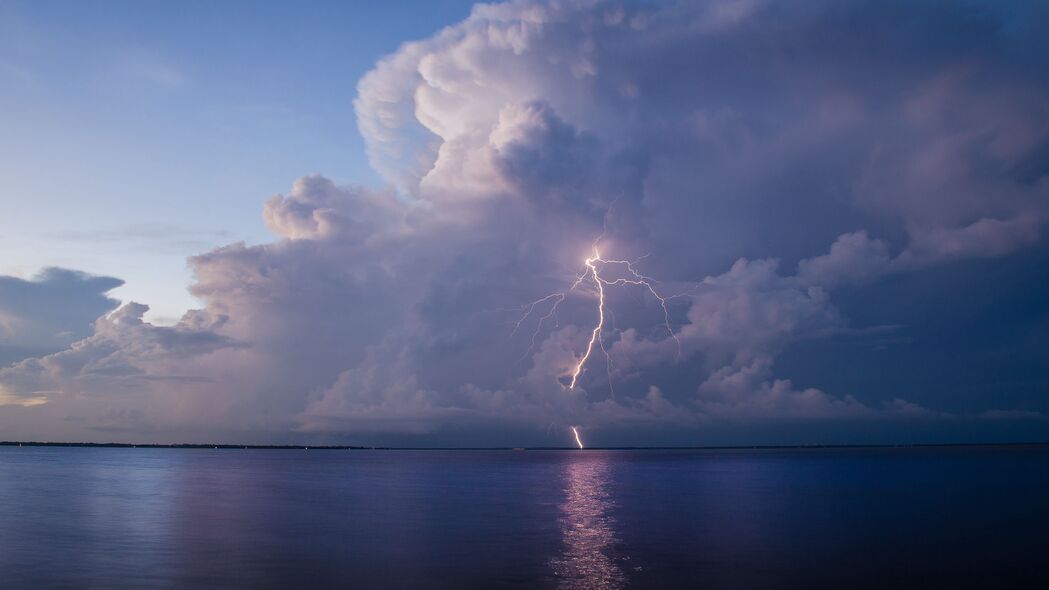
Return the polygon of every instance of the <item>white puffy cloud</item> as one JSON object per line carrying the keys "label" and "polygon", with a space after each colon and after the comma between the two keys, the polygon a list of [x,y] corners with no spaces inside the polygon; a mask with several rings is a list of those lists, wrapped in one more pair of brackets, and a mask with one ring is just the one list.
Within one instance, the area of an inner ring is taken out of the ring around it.
{"label": "white puffy cloud", "polygon": [[836,397],[814,388],[796,390],[789,379],[771,379],[772,358],[765,356],[759,356],[748,363],[738,366],[726,366],[716,371],[699,386],[697,405],[703,413],[717,417],[741,419],[827,418],[858,417],[869,416],[874,411],[851,396]]}
{"label": "white puffy cloud", "polygon": [[377,234],[391,231],[404,221],[403,205],[389,193],[376,193],[365,188],[341,189],[324,177],[314,175],[297,180],[289,195],[276,195],[267,201],[263,210],[263,215],[266,225],[277,235],[293,239],[333,239],[363,241]]}
{"label": "white puffy cloud", "polygon": [[106,394],[114,388],[149,388],[151,383],[170,381],[207,381],[209,377],[185,372],[194,358],[222,349],[240,345],[214,331],[226,318],[203,321],[204,312],[192,312],[179,324],[173,327],[155,326],[141,320],[149,307],[136,303],[129,303],[96,321],[92,335],[75,343],[68,349],[46,356],[24,360],[0,371],[0,384],[6,384],[7,396],[23,395],[46,402],[51,395]]}
{"label": "white puffy cloud", "polygon": [[804,283],[828,287],[833,287],[841,283],[863,282],[875,279],[890,271],[892,261],[888,245],[883,241],[870,238],[866,231],[861,231],[840,235],[830,247],[830,251],[826,254],[802,260],[798,265],[798,276]]}

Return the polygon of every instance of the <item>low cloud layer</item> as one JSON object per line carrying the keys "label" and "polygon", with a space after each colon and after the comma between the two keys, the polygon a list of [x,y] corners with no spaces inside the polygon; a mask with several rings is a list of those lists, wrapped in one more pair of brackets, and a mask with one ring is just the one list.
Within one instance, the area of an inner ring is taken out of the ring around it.
{"label": "low cloud layer", "polygon": [[[1012,336],[994,336],[1027,353],[1019,370],[1029,385],[996,397],[997,365],[985,371],[987,389],[962,399],[941,388],[920,391],[877,379],[894,368],[872,351],[892,348],[923,356],[937,341],[886,311],[874,322],[854,314],[873,294],[943,272],[988,273],[983,265],[1022,260],[1015,273],[1044,267],[1049,206],[1049,88],[1043,40],[1027,29],[1033,15],[999,11],[993,4],[915,5],[907,3],[768,3],[747,1],[651,6],[599,2],[478,5],[467,20],[387,56],[360,82],[355,107],[369,157],[390,188],[339,186],[321,176],[306,176],[264,204],[263,219],[277,239],[264,245],[234,244],[193,257],[193,293],[207,304],[170,328],[143,323],[144,306],[132,303],[100,318],[67,349],[17,359],[0,374],[0,428],[11,438],[397,442],[444,444],[562,444],[569,424],[609,444],[639,444],[713,440],[850,441],[839,425],[895,436],[939,424],[985,420],[1044,424],[1047,358]],[[584,287],[570,293],[552,316],[548,300],[517,326],[531,302],[572,286],[595,242],[607,256],[636,262],[668,299],[669,333],[656,299],[633,285],[609,289],[613,323],[574,390],[565,386],[596,321],[596,294]],[[11,328],[34,314],[0,301],[0,342],[27,343],[55,327]],[[102,294],[118,282],[79,277],[92,288],[62,290],[96,317],[112,308]],[[946,278],[914,286],[913,304],[934,310],[940,297],[969,298]],[[1049,333],[1045,305],[1023,310],[1035,342]],[[829,345],[822,370],[808,370],[795,351]],[[861,376],[877,390],[835,389],[843,373]],[[858,360],[845,349],[858,345],[870,353]]]}

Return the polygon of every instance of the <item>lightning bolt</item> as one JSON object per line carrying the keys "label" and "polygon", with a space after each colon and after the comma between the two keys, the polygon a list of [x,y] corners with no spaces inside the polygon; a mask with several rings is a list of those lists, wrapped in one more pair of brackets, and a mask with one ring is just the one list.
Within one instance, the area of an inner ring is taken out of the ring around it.
{"label": "lightning bolt", "polygon": [[579,280],[575,281],[577,286],[586,276],[592,276],[598,293],[598,321],[593,329],[585,352],[580,359],[572,373],[569,389],[574,389],[579,376],[591,354],[595,343],[602,336],[605,318],[605,294],[604,287],[606,283],[600,276],[598,269],[595,263],[602,260],[595,244],[593,251],[593,255],[586,259],[584,263],[587,269]]}
{"label": "lightning bolt", "polygon": [[579,449],[584,449],[584,446],[581,440],[577,427],[573,426],[570,427],[575,439],[575,441]]}
{"label": "lightning bolt", "polygon": [[[681,343],[670,322],[668,300],[678,296],[663,296],[656,288],[657,281],[641,273],[635,266],[640,259],[633,261],[603,258],[598,247],[604,233],[593,242],[591,255],[584,260],[584,269],[567,290],[548,294],[520,308],[524,312],[516,323],[512,334],[516,333],[527,319],[544,303],[553,302],[545,314],[541,316],[531,337],[530,345],[523,358],[535,348],[537,339],[547,321],[556,315],[559,305],[566,300],[568,294],[587,282],[597,293],[597,322],[591,331],[587,346],[570,373],[569,390],[574,390],[596,347],[600,348],[605,356],[609,386],[614,395],[612,372],[612,359],[605,346],[604,337],[606,313],[614,318],[613,311],[606,306],[606,287],[629,286],[641,287],[658,301],[663,312],[663,324],[669,336],[675,340],[678,360],[681,356]],[[610,268],[619,269],[619,276],[609,279],[601,274]],[[583,449],[577,430],[573,425],[572,431],[578,446]]]}
{"label": "lightning bolt", "polygon": [[[524,356],[534,349],[538,337],[546,321],[555,316],[560,304],[565,301],[569,293],[577,289],[584,283],[592,284],[597,295],[596,311],[598,320],[592,330],[586,347],[570,374],[569,390],[574,389],[596,347],[600,347],[605,355],[610,358],[604,344],[605,318],[613,312],[606,306],[606,287],[619,286],[635,286],[642,287],[658,301],[663,313],[663,324],[669,336],[675,340],[679,359],[681,352],[681,343],[670,322],[668,302],[673,296],[662,296],[655,287],[656,281],[638,271],[632,261],[602,258],[596,243],[592,248],[592,254],[584,260],[584,270],[566,291],[551,293],[520,308],[524,313],[516,323],[511,335],[515,334],[541,304],[554,301],[545,314],[541,316],[532,335],[530,345]],[[610,279],[603,277],[602,272],[608,267],[613,265],[623,269],[628,276]]]}

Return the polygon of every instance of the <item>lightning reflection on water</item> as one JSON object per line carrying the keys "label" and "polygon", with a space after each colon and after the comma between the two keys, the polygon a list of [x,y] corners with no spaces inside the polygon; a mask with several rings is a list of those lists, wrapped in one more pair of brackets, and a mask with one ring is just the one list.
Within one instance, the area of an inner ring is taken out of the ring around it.
{"label": "lightning reflection on water", "polygon": [[616,521],[611,514],[613,501],[609,491],[610,479],[610,469],[607,459],[601,455],[579,454],[564,465],[565,502],[559,506],[564,516],[560,520],[563,548],[563,553],[553,560],[552,567],[560,582],[560,587],[569,589],[584,588],[614,589],[625,587],[626,577],[613,555],[618,540],[615,533]]}

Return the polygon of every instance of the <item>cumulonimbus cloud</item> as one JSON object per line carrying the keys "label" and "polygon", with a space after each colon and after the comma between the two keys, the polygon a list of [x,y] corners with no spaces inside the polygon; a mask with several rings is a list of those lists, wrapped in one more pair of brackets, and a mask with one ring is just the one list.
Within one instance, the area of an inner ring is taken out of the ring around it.
{"label": "cumulonimbus cloud", "polygon": [[[171,437],[356,436],[510,426],[667,424],[693,428],[712,421],[873,419],[930,416],[934,413],[890,395],[888,404],[777,378],[775,359],[792,344],[850,330],[849,320],[833,304],[834,292],[951,261],[1004,256],[1040,245],[1049,205],[1049,97],[1037,53],[1005,32],[996,12],[903,4],[716,2],[654,6],[596,2],[512,2],[477,6],[468,19],[382,59],[360,82],[355,108],[371,162],[392,188],[343,187],[313,175],[265,203],[264,221],[279,239],[264,245],[233,244],[192,258],[193,292],[207,304],[170,329],[145,324],[135,303],[97,321],[94,333],[64,351],[0,369],[4,398],[47,401],[0,411],[0,423],[25,425],[21,432],[159,432]],[[662,329],[652,299],[626,288],[611,296],[618,320],[605,345],[610,358],[589,366],[578,389],[567,390],[563,379],[580,355],[595,319],[593,293],[573,293],[551,322],[512,333],[523,304],[570,285],[598,235],[603,249],[621,259],[639,259],[674,297],[670,305],[675,340]]]}

